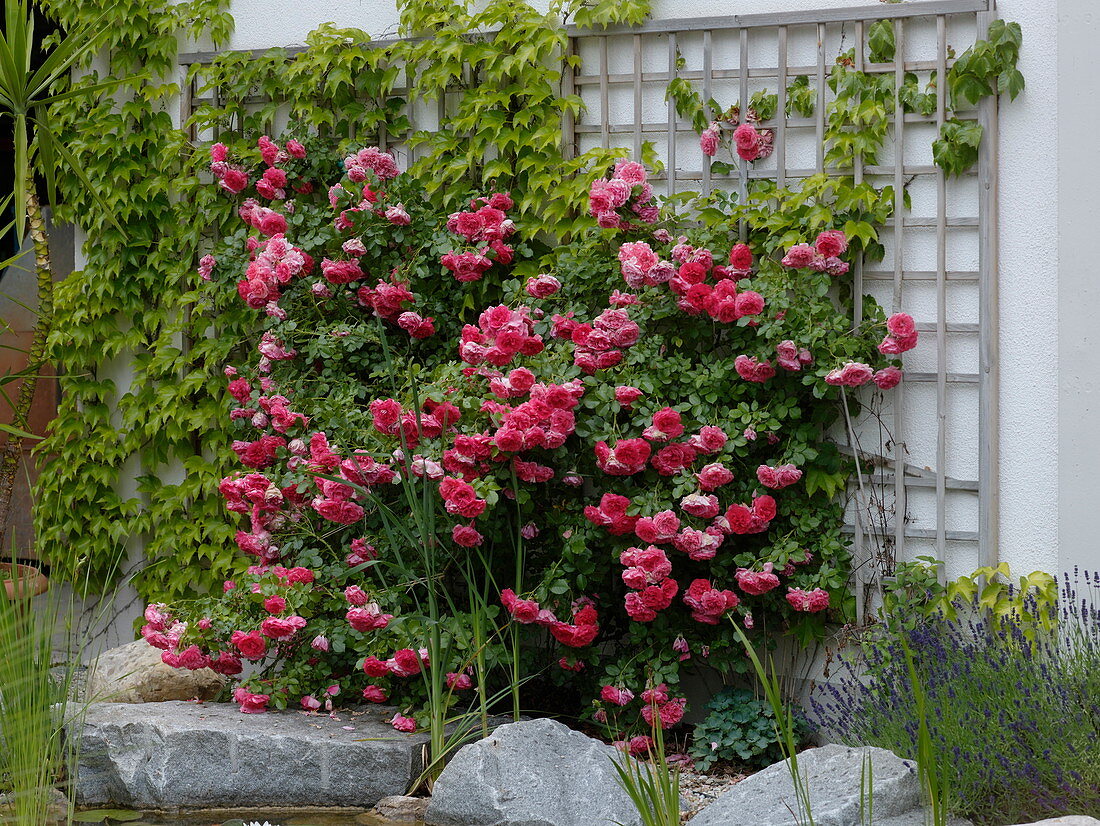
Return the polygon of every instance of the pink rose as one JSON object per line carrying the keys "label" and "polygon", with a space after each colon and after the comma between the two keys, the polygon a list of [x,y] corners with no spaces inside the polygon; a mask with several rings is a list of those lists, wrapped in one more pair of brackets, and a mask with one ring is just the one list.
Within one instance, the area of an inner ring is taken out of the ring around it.
{"label": "pink rose", "polygon": [[396,713],[390,721],[391,725],[395,730],[407,733],[415,732],[417,727],[414,719],[400,714]]}
{"label": "pink rose", "polygon": [[703,154],[709,157],[715,156],[718,150],[720,137],[719,129],[717,124],[711,124],[707,129],[703,131],[700,137],[700,147]]}
{"label": "pink rose", "polygon": [[365,701],[376,703],[384,703],[388,700],[388,696],[382,688],[372,685],[367,685],[362,691],[362,696]]}
{"label": "pink rose", "polygon": [[846,251],[848,244],[847,238],[844,232],[837,230],[829,230],[819,234],[815,242],[816,252],[826,258],[834,258],[840,256]]}
{"label": "pink rose", "polygon": [[897,386],[902,379],[902,371],[896,367],[889,366],[874,373],[872,380],[881,390],[888,390]]}

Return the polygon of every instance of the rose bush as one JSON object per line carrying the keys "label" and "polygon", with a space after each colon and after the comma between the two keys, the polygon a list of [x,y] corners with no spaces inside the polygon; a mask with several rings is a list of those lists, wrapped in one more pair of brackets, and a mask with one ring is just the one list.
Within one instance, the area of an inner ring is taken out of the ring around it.
{"label": "rose bush", "polygon": [[[901,379],[899,355],[917,343],[912,319],[864,301],[862,324],[852,330],[848,237],[832,229],[785,244],[752,224],[741,241],[730,213],[707,208],[694,225],[657,203],[643,165],[625,160],[593,177],[587,205],[592,227],[561,244],[526,235],[512,220],[510,193],[470,193],[466,210],[438,215],[419,183],[376,147],[357,149],[336,163],[323,144],[263,138],[249,155],[213,146],[211,169],[218,186],[239,201],[240,226],[198,269],[212,290],[233,290],[264,318],[254,351],[225,369],[242,470],[220,484],[248,566],[215,597],[148,609],[143,634],[170,665],[238,675],[254,663],[235,695],[244,712],[293,705],[313,710],[352,698],[398,702],[411,715],[425,697],[419,675],[444,672],[451,702],[473,688],[487,695],[519,677],[526,691],[550,684],[600,718],[642,696],[631,722],[647,729],[656,707],[662,726],[679,723],[685,701],[674,696],[682,671],[702,663],[724,671],[744,671],[743,651],[724,618],[734,613],[748,627],[784,629],[808,640],[851,612],[842,503],[828,493],[843,484],[848,468],[826,436],[848,387],[891,388]],[[439,566],[420,570],[399,529],[427,514],[439,538]],[[426,493],[412,514],[398,492],[412,480]],[[434,661],[425,639],[439,634],[447,661]],[[425,588],[443,599],[439,616],[424,609]],[[393,725],[406,731],[412,718],[398,714]],[[521,628],[525,645],[504,645]]]}

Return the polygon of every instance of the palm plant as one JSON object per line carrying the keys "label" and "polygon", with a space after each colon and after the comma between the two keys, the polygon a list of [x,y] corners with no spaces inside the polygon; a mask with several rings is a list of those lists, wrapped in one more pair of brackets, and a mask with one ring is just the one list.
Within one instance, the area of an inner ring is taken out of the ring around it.
{"label": "palm plant", "polygon": [[[10,118],[14,139],[14,185],[8,201],[13,205],[16,238],[22,240],[28,231],[32,242],[38,301],[37,318],[25,370],[18,375],[23,380],[14,401],[0,385],[0,389],[13,411],[12,425],[0,425],[9,437],[0,454],[0,546],[6,533],[15,479],[24,442],[34,436],[27,431],[29,415],[37,386],[38,373],[45,359],[47,338],[53,322],[53,282],[47,229],[36,185],[37,177],[44,179],[49,203],[56,203],[56,178],[61,171],[76,173],[89,193],[95,192],[83,169],[60,137],[50,117],[51,107],[67,99],[98,94],[123,82],[120,78],[61,90],[73,68],[97,49],[101,39],[97,29],[98,20],[68,32],[35,67],[35,8],[31,0],[4,0],[4,24],[0,36],[0,120]],[[0,269],[19,259],[20,254],[0,263]]]}

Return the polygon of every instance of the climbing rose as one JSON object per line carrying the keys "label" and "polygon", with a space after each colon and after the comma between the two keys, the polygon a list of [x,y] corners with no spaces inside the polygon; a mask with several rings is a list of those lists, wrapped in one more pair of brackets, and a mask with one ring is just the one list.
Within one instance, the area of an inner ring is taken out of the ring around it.
{"label": "climbing rose", "polygon": [[620,706],[626,706],[635,696],[631,689],[614,687],[610,685],[606,685],[601,688],[601,699],[607,702]]}
{"label": "climbing rose", "polygon": [[788,589],[786,600],[794,610],[801,612],[819,612],[829,608],[830,594],[819,587],[809,591],[793,587]]}
{"label": "climbing rose", "polygon": [[254,694],[239,686],[233,693],[233,700],[239,704],[241,713],[264,713],[267,709],[267,704],[270,700],[270,696],[265,694]]}
{"label": "climbing rose", "polygon": [[711,123],[706,130],[703,131],[700,137],[700,147],[704,155],[711,157],[715,156],[718,150],[720,137],[719,127],[717,123]]}
{"label": "climbing rose", "polygon": [[779,586],[779,578],[773,572],[773,563],[764,563],[760,572],[753,571],[743,568],[739,568],[736,573],[738,587],[747,594],[754,595],[761,595]]}
{"label": "climbing rose", "polygon": [[382,688],[374,685],[367,685],[362,691],[362,695],[363,699],[373,703],[384,703],[388,701],[388,696]]}
{"label": "climbing rose", "polygon": [[843,254],[847,249],[848,243],[847,238],[844,232],[839,230],[828,230],[819,234],[814,245],[817,253],[827,258],[834,258]]}
{"label": "climbing rose", "polygon": [[733,473],[721,464],[717,463],[705,465],[698,473],[697,479],[702,490],[709,492],[730,482],[734,477]]}
{"label": "climbing rose", "polygon": [[732,268],[740,272],[746,272],[751,269],[753,262],[753,258],[751,250],[747,244],[739,243],[732,248],[729,257],[729,263]]}
{"label": "climbing rose", "polygon": [[528,295],[539,299],[548,297],[561,290],[561,282],[556,278],[547,274],[541,274],[531,278],[526,282],[525,289]]}
{"label": "climbing rose", "polygon": [[798,244],[789,249],[781,262],[785,266],[791,268],[804,268],[810,266],[814,259],[816,252],[814,248],[808,244]]}
{"label": "climbing rose", "polygon": [[843,367],[833,370],[826,376],[825,380],[829,385],[854,387],[861,386],[872,379],[874,372],[869,365],[858,362],[847,362]]}
{"label": "climbing rose", "polygon": [[882,390],[888,390],[897,386],[902,379],[902,371],[896,367],[892,366],[888,366],[877,371],[872,377],[873,382]]}
{"label": "climbing rose", "polygon": [[263,657],[266,652],[266,642],[259,631],[252,631],[247,633],[239,631],[234,631],[231,636],[231,642],[241,653],[246,659],[253,660],[257,660]]}
{"label": "climbing rose", "polygon": [[629,407],[643,395],[642,391],[635,387],[624,385],[615,388],[615,397],[617,402],[625,407]]}
{"label": "climbing rose", "polygon": [[762,151],[760,134],[751,123],[743,123],[734,130],[734,137],[737,153],[741,158],[749,162],[754,161],[761,157]]}

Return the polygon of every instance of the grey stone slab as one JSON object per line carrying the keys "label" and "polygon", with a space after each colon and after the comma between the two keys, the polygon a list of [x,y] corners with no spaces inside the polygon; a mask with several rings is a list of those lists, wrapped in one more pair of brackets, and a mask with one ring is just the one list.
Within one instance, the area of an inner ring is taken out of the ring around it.
{"label": "grey stone slab", "polygon": [[[833,745],[802,751],[798,756],[799,773],[808,781],[812,813],[816,826],[860,826],[860,794],[864,752],[870,752],[874,784],[874,810],[877,820],[906,814],[920,808],[920,787],[914,764],[902,760],[889,751],[876,748],[865,749]],[[797,807],[794,787],[786,761],[780,761],[738,783],[689,821],[690,826],[797,826]]]}
{"label": "grey stone slab", "polygon": [[1069,815],[1049,819],[1045,819],[1031,824],[1019,824],[1016,826],[1100,826],[1100,820],[1090,816],[1076,815]]}
{"label": "grey stone slab", "polygon": [[604,826],[617,822],[629,826],[640,826],[640,818],[628,795],[617,782],[613,759],[623,759],[620,751],[547,718],[503,725],[487,738],[461,748],[436,781],[425,821],[433,826]]}
{"label": "grey stone slab", "polygon": [[422,769],[422,748],[427,736],[399,734],[386,722],[394,710],[375,706],[360,712],[337,714],[338,719],[289,711],[251,715],[241,714],[236,705],[169,702],[142,704],[92,703],[80,729],[81,747],[76,790],[80,804],[165,809],[204,807],[273,806],[301,807],[328,806],[370,807],[386,796],[403,794]]}

